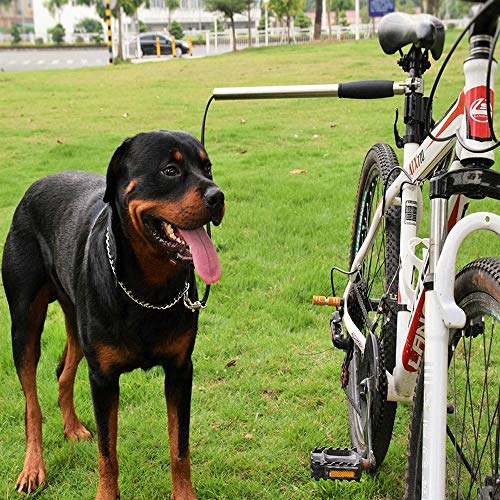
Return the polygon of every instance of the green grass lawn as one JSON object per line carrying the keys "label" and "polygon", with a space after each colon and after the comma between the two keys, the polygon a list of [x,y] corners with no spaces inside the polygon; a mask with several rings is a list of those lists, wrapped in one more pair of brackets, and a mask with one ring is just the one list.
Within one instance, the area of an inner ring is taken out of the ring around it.
{"label": "green grass lawn", "polygon": [[[393,144],[392,127],[395,106],[402,108],[402,99],[370,101],[311,100],[215,102],[208,116],[206,142],[216,180],[226,193],[227,207],[224,223],[213,231],[224,273],[220,282],[213,287],[208,309],[203,312],[194,358],[195,369],[191,429],[193,483],[200,499],[402,498],[409,408],[399,408],[394,438],[386,460],[376,477],[364,477],[360,484],[315,482],[309,478],[309,451],[319,445],[350,446],[344,397],[338,383],[342,355],[330,346],[328,309],[310,306],[311,295],[329,292],[329,270],[332,265],[347,267],[355,192],[363,156],[373,143],[383,141]],[[404,79],[394,57],[384,56],[376,40],[355,43],[302,45],[278,48],[262,48],[198,60],[182,59],[163,63],[58,71],[0,73],[0,240],[2,248],[14,208],[31,182],[43,176],[69,168],[104,173],[115,148],[128,136],[154,129],[183,129],[198,135],[204,107],[214,86],[332,83],[361,78]],[[161,369],[138,371],[122,376],[119,436],[120,482],[122,499],[169,498],[170,484],[166,416]],[[93,499],[97,486],[97,441],[71,443],[64,440],[58,407],[55,368],[64,345],[64,321],[58,305],[51,305],[42,339],[43,352],[38,371],[39,396],[44,416],[44,443],[48,488],[34,496],[50,499]],[[0,467],[2,498],[15,498],[14,485],[24,458],[24,400],[11,357],[10,322],[3,288],[0,292]],[[462,50],[453,60],[435,100],[436,112],[443,112],[461,86]],[[76,408],[83,422],[95,433],[85,362],[81,364],[76,383]],[[492,236],[473,238],[459,256],[462,262],[499,251]],[[308,172],[291,176],[292,169],[303,169]],[[474,209],[494,206],[481,202]]]}

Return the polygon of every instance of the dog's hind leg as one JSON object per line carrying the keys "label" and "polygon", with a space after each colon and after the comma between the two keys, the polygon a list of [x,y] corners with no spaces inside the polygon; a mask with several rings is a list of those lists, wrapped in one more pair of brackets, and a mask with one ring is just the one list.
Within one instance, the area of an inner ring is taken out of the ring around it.
{"label": "dog's hind leg", "polygon": [[11,318],[12,347],[15,366],[26,399],[25,416],[26,448],[23,469],[16,482],[17,491],[32,492],[45,482],[46,470],[42,454],[42,415],[37,395],[36,371],[40,355],[40,340],[49,302],[54,299],[49,279],[46,273],[43,257],[30,226],[26,223],[27,217],[21,208],[18,208],[4,248],[2,264],[2,274],[4,287],[9,306]]}
{"label": "dog's hind leg", "polygon": [[58,367],[56,372],[58,379],[58,401],[62,414],[64,435],[69,440],[82,440],[91,438],[91,434],[80,422],[76,414],[74,404],[74,382],[78,366],[83,356],[82,351],[78,342],[76,322],[72,313],[65,311],[66,335],[67,333],[66,345]]}
{"label": "dog's hind leg", "polygon": [[26,451],[23,469],[16,482],[16,490],[28,493],[35,490],[45,482],[46,470],[42,454],[42,415],[37,395],[36,378],[36,372],[40,354],[40,340],[49,300],[49,292],[47,287],[43,287],[36,292],[35,296],[28,301],[25,297],[17,297],[15,303],[10,302],[12,325],[12,338],[14,359],[17,372],[26,400],[25,418],[26,432]]}

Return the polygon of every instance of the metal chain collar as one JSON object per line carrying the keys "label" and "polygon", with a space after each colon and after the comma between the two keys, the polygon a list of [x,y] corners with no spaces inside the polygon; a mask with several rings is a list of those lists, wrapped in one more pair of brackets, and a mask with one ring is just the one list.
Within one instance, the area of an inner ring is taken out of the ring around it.
{"label": "metal chain collar", "polygon": [[114,276],[117,282],[126,295],[135,303],[147,309],[160,310],[166,310],[174,306],[182,299],[185,307],[193,312],[200,309],[204,309],[206,305],[199,301],[192,302],[189,298],[188,293],[190,285],[186,280],[185,286],[171,302],[160,306],[149,303],[136,298],[131,291],[127,289],[123,282],[120,281],[117,276],[114,259],[111,254],[110,244],[109,225],[106,229],[106,247],[108,259]]}

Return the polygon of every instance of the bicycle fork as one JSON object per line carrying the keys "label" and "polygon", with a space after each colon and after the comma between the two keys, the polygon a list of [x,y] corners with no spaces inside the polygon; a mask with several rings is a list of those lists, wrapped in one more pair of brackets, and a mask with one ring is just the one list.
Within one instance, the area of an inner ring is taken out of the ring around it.
{"label": "bicycle fork", "polygon": [[453,292],[456,258],[460,246],[466,236],[475,231],[483,229],[490,230],[500,235],[500,216],[494,214],[480,212],[466,216],[455,225],[447,237],[447,199],[434,197],[431,201],[431,223],[429,257],[429,275],[426,281],[425,324],[426,345],[424,359],[423,447],[422,452],[422,500],[440,500],[445,498],[446,486],[447,389],[449,328],[462,328],[465,324],[465,314],[455,303]]}
{"label": "bicycle fork", "polygon": [[431,219],[429,257],[429,275],[426,281],[425,326],[424,383],[423,428],[422,473],[422,499],[432,498],[434,500],[444,499],[446,457],[445,453],[446,443],[447,378],[448,356],[448,331],[442,320],[433,285],[433,280],[441,251],[446,237],[447,223],[447,199],[437,198],[431,201]]}

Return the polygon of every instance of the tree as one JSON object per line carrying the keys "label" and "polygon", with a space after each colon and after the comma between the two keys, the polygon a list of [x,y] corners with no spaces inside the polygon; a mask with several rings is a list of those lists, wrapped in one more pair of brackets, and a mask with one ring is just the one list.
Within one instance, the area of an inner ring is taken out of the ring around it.
{"label": "tree", "polygon": [[143,4],[147,7],[149,7],[149,0],[118,0],[116,6],[114,10],[117,15],[119,23],[119,39],[118,56],[120,60],[123,60],[123,46],[122,39],[123,35],[122,30],[122,9],[125,14],[130,17],[133,17],[137,11],[139,7]]}
{"label": "tree", "polygon": [[314,33],[313,37],[315,41],[316,40],[321,40],[321,33],[322,11],[322,0],[316,0],[315,11]]}
{"label": "tree", "polygon": [[[115,7],[111,12],[112,16],[118,19],[118,59],[123,60],[122,26],[122,9],[128,17],[133,17],[139,7],[143,4],[147,7],[149,7],[149,0],[117,0]],[[77,0],[78,4],[91,6],[94,5],[98,14],[104,20],[106,19],[105,10],[105,6],[101,0]],[[69,0],[48,0],[51,1],[57,1],[66,2]]]}
{"label": "tree", "polygon": [[46,5],[51,15],[55,16],[58,23],[60,25],[60,21],[61,11],[64,6],[64,5],[68,3],[68,0],[48,0],[47,4]]}
{"label": "tree", "polygon": [[21,34],[19,28],[17,24],[13,24],[10,29],[11,38],[12,44],[16,44],[20,43],[21,39]]}
{"label": "tree", "polygon": [[48,31],[52,38],[53,42],[57,45],[63,44],[65,35],[65,30],[62,24],[58,23],[53,27],[48,30]]}
{"label": "tree", "polygon": [[249,47],[253,46],[252,45],[252,43],[251,28],[252,28],[251,23],[251,9],[253,6],[255,2],[255,0],[244,0],[244,2],[246,9],[248,21],[248,39]]}
{"label": "tree", "polygon": [[[416,12],[416,7],[421,7],[421,1],[419,0],[396,0],[395,3],[395,10],[398,12],[404,12],[408,13],[413,14]],[[462,2],[462,0],[459,1]]]}
{"label": "tree", "polygon": [[176,40],[180,39],[184,37],[184,32],[181,25],[176,21],[174,20],[169,24],[168,29],[171,35],[175,37]]}
{"label": "tree", "polygon": [[[219,33],[223,32],[225,28],[224,23],[221,19],[216,19],[216,29],[218,33]],[[215,32],[214,26],[212,23],[210,30],[211,32]]]}
{"label": "tree", "polygon": [[171,21],[171,17],[174,11],[179,8],[180,4],[179,0],[164,0],[164,4],[165,6],[168,10],[168,26],[170,26]]}
{"label": "tree", "polygon": [[447,2],[441,2],[440,14],[439,18],[443,19],[457,19],[461,18],[467,14],[470,8],[470,4],[467,3],[460,0],[450,0]]}
{"label": "tree", "polygon": [[75,33],[101,33],[103,30],[101,22],[95,19],[89,18],[85,18],[75,25],[74,30]]}
{"label": "tree", "polygon": [[222,12],[230,21],[232,32],[232,37],[233,41],[232,46],[233,51],[236,51],[236,36],[234,18],[235,14],[239,14],[245,9],[245,5],[244,0],[207,0],[206,5],[208,10],[213,12],[218,11]]}
{"label": "tree", "polygon": [[291,23],[291,19],[296,15],[302,10],[304,4],[304,0],[270,0],[269,5],[279,19],[285,19],[286,23],[287,31],[287,40],[290,44],[291,39],[290,32]]}
{"label": "tree", "polygon": [[329,0],[327,5],[331,11],[335,12],[335,20],[336,24],[340,24],[341,11],[344,11],[354,9],[353,0]]}
{"label": "tree", "polygon": [[311,19],[307,16],[305,15],[303,11],[301,11],[296,15],[295,20],[295,25],[297,26],[301,29],[305,29],[309,28],[312,24],[312,23]]}
{"label": "tree", "polygon": [[433,15],[439,15],[440,0],[427,0],[426,3],[426,13]]}

